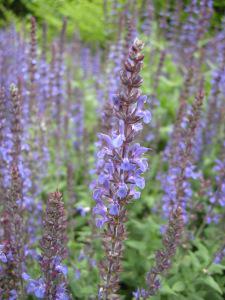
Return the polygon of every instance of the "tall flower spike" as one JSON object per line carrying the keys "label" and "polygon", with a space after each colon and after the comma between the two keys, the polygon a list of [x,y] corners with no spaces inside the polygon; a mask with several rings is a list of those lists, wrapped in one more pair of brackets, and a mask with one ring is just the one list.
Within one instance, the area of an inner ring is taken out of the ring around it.
{"label": "tall flower spike", "polygon": [[0,154],[0,191],[1,195],[0,204],[2,205],[5,201],[4,202],[5,194],[4,175],[6,167],[6,157],[5,159],[6,151],[4,146],[5,140],[5,135],[6,117],[5,119],[6,111],[6,106],[5,91],[3,87],[0,87]]}
{"label": "tall flower spike", "polygon": [[56,115],[57,129],[58,133],[57,137],[60,137],[61,128],[62,108],[63,103],[64,99],[64,84],[65,86],[64,77],[64,68],[65,70],[64,61],[64,52],[65,44],[64,46],[65,41],[65,37],[67,24],[67,18],[63,20],[62,28],[60,36],[58,48],[57,59],[56,64],[57,62],[56,82],[57,91],[56,100]]}
{"label": "tall flower spike", "polygon": [[[203,224],[200,227],[199,231],[202,232],[206,225],[212,222],[218,223],[220,221],[224,222],[223,221],[223,214],[224,212],[223,207],[225,207],[225,142],[224,142],[221,148],[221,152],[220,156],[216,159],[216,164],[214,167],[214,171],[216,171],[216,177],[215,175],[216,183],[216,191],[211,191],[209,202],[210,200],[210,204],[207,205],[207,212],[204,218]],[[220,206],[221,208],[221,213],[217,210]]]}
{"label": "tall flower spike", "polygon": [[47,27],[46,23],[44,23],[42,29],[42,48],[40,57],[40,61],[38,67],[38,71],[40,75],[39,84],[39,86],[40,92],[38,93],[39,97],[39,113],[43,120],[42,122],[44,122],[47,116],[43,114],[45,113],[46,115],[47,104],[48,106],[48,101],[46,101],[49,91],[49,66],[46,59],[47,55]]}
{"label": "tall flower spike", "polygon": [[123,242],[126,237],[125,220],[126,222],[126,205],[132,201],[140,197],[140,193],[137,189],[143,189],[145,185],[145,180],[141,175],[145,172],[148,167],[147,160],[141,156],[149,149],[140,146],[138,143],[134,143],[134,139],[142,129],[142,122],[147,123],[150,121],[150,112],[144,109],[144,103],[148,100],[146,96],[141,95],[140,87],[143,80],[139,74],[143,64],[144,55],[141,52],[143,48],[143,44],[140,40],[135,39],[124,62],[120,75],[121,84],[120,88],[120,92],[113,97],[113,117],[115,121],[113,122],[111,134],[99,134],[99,147],[97,167],[99,176],[94,188],[93,197],[97,204],[92,211],[97,215],[96,222],[97,227],[102,228],[106,222],[107,226],[103,234],[103,242],[106,258],[100,265],[100,271],[102,282],[99,292],[99,299],[116,299],[119,286],[119,274],[121,271],[121,260],[123,253]]}
{"label": "tall flower spike", "polygon": [[11,159],[10,150],[12,145],[11,136],[10,123],[7,117],[8,113],[7,104],[7,92],[3,86],[1,86],[0,91],[0,180],[1,198],[0,203],[4,205],[4,198],[6,194],[4,191],[5,189],[5,192],[10,183],[10,177],[9,170],[8,165],[9,167],[12,157]]}
{"label": "tall flower spike", "polygon": [[31,23],[30,42],[30,50],[29,57],[30,55],[29,68],[30,79],[29,90],[29,106],[30,118],[33,118],[33,115],[36,115],[36,96],[37,88],[36,83],[37,63],[37,49],[36,30],[36,21],[34,17],[31,17]]}
{"label": "tall flower spike", "polygon": [[[182,128],[181,123],[177,125],[177,133],[175,133],[180,140],[175,140],[175,145],[171,145],[173,146],[169,160],[169,166],[167,174],[162,179],[162,186],[165,192],[163,199],[163,213],[167,216],[173,206],[177,203],[182,207],[184,215],[187,221],[186,207],[192,193],[191,186],[189,179],[197,179],[199,175],[196,171],[193,159],[193,147],[196,140],[196,131],[199,125],[201,110],[202,105],[204,97],[203,86],[203,80],[200,86],[199,91],[193,103],[191,109],[191,113],[187,117],[187,121],[186,128]],[[182,122],[181,118],[178,122]]]}
{"label": "tall flower spike", "polygon": [[160,287],[160,282],[158,276],[166,272],[171,266],[171,258],[175,255],[177,246],[179,245],[182,234],[183,228],[183,221],[182,210],[180,206],[179,206],[171,212],[168,226],[163,238],[163,249],[157,251],[155,255],[155,264],[153,268],[147,273],[146,280],[147,289],[143,289],[139,290],[139,289],[134,293],[135,299],[147,299],[151,296],[155,295]]}
{"label": "tall flower spike", "polygon": [[22,176],[23,168],[21,158],[21,145],[22,129],[21,125],[22,111],[21,96],[16,86],[11,85],[10,90],[12,105],[12,120],[11,124],[12,142],[12,150],[11,154],[12,158],[10,167],[11,177],[11,183],[5,201],[2,222],[3,222],[5,251],[6,255],[5,277],[1,283],[3,291],[4,297],[10,297],[11,293],[15,293],[17,297],[23,297],[23,282],[22,275],[24,268],[25,259],[24,250],[24,231],[25,231],[23,219],[23,181]]}
{"label": "tall flower spike", "polygon": [[153,2],[152,0],[148,0],[144,3],[143,1],[143,7],[145,4],[145,8],[144,6],[143,9],[142,15],[143,19],[144,20],[141,29],[142,27],[142,30],[146,36],[146,37],[150,37],[152,30],[152,24],[154,17],[154,7]]}
{"label": "tall flower spike", "polygon": [[51,123],[52,115],[54,115],[56,110],[54,106],[54,105],[56,102],[57,89],[56,84],[56,75],[57,71],[56,64],[56,46],[54,42],[51,46],[51,60],[49,70],[50,71],[49,78],[49,91],[47,101],[47,110],[48,108],[47,115],[47,125],[48,127]]}
{"label": "tall flower spike", "polygon": [[67,152],[65,151],[67,150],[63,149],[64,143],[62,143],[63,133],[63,110],[65,106],[65,90],[66,86],[65,77],[65,64],[64,60],[65,44],[65,39],[67,24],[67,19],[65,18],[64,17],[62,27],[58,44],[56,55],[56,66],[55,81],[56,86],[55,104],[54,102],[55,108],[54,115],[56,119],[56,126],[54,136],[55,134],[55,141],[56,147],[60,150],[56,152],[55,158],[55,162],[58,167],[59,172],[62,169],[59,167],[62,163],[63,158],[62,156],[62,152]]}
{"label": "tall flower spike", "polygon": [[45,299],[51,300],[62,299],[66,300],[70,298],[69,297],[67,291],[67,286],[66,277],[67,271],[66,267],[62,263],[63,259],[67,258],[66,240],[67,241],[66,233],[66,229],[67,225],[63,201],[62,200],[62,194],[58,191],[50,194],[47,203],[46,212],[44,217],[43,226],[43,236],[40,242],[42,253],[41,266],[44,278],[44,294]]}
{"label": "tall flower spike", "polygon": [[[104,101],[101,106],[101,124],[102,132],[110,132],[112,124],[112,114],[113,106],[112,99],[113,95],[117,92],[119,88],[119,84],[121,64],[124,56],[123,52],[124,48],[122,35],[124,24],[124,17],[122,13],[120,16],[118,29],[117,40],[115,45],[111,45],[109,51],[108,59],[110,63],[107,69],[108,77],[107,79],[106,100],[108,97],[109,101]],[[128,51],[129,47],[125,50]]]}

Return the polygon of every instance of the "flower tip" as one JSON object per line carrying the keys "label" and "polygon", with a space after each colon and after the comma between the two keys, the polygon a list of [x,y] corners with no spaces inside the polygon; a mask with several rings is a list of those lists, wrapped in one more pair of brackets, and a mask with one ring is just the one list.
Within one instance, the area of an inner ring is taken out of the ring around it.
{"label": "flower tip", "polygon": [[144,42],[140,40],[136,37],[134,41],[134,46],[140,50],[142,50],[144,46]]}

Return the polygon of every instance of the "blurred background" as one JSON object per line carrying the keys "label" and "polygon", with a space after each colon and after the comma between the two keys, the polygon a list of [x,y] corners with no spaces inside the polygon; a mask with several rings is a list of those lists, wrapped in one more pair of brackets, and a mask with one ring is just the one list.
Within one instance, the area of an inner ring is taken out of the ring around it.
{"label": "blurred background", "polygon": [[[0,0],[0,26],[3,27],[13,23],[18,27],[22,24],[27,26],[31,15],[35,16],[39,24],[46,22],[50,28],[48,33],[51,38],[57,35],[61,27],[61,20],[63,17],[67,17],[69,22],[68,23],[67,34],[71,39],[75,31],[79,31],[81,39],[87,42],[104,44],[109,37],[110,40],[110,34],[112,31],[114,24],[110,23],[108,19],[108,14],[110,17],[110,5],[115,6],[115,7],[119,4],[121,10],[124,4],[127,4],[130,8],[137,3],[140,8],[144,8],[147,1],[145,0],[114,0],[116,1],[108,0],[43,0]],[[213,5],[214,9],[214,14],[211,23],[210,31],[221,26],[221,21],[225,13],[225,1],[221,0],[215,0]],[[160,20],[160,12],[165,8],[172,12],[176,3],[176,0],[153,0],[152,2],[155,8],[156,18]],[[183,0],[182,3],[186,5],[191,2],[188,0]]]}

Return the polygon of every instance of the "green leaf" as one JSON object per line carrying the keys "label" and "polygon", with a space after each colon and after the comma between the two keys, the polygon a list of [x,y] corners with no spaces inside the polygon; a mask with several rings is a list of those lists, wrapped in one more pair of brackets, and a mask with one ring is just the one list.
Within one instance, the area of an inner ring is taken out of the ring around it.
{"label": "green leaf", "polygon": [[199,261],[196,255],[190,251],[189,250],[189,254],[191,261],[192,265],[194,269],[194,270],[198,270],[200,267],[201,266]]}
{"label": "green leaf", "polygon": [[165,284],[163,285],[162,286],[161,293],[167,295],[177,295],[175,291],[169,287],[170,286]]}
{"label": "green leaf", "polygon": [[176,282],[172,287],[172,290],[176,292],[180,292],[184,290],[185,290],[185,284],[181,281]]}
{"label": "green leaf", "polygon": [[188,297],[189,300],[205,300],[205,298],[200,296],[201,295],[194,293],[196,294],[192,293],[194,294],[190,294]]}
{"label": "green leaf", "polygon": [[166,78],[167,77],[161,76],[160,79],[162,83],[163,84],[164,84],[170,87],[176,87],[177,86],[179,82],[178,82],[174,80],[173,81]]}
{"label": "green leaf", "polygon": [[216,281],[215,281],[213,277],[209,276],[208,276],[204,278],[200,278],[198,281],[203,283],[209,286],[221,294],[223,293],[220,287]]}
{"label": "green leaf", "polygon": [[225,271],[225,266],[221,264],[213,264],[209,267],[208,271],[211,275],[211,273],[216,274],[222,274],[223,272],[224,269]]}
{"label": "green leaf", "polygon": [[209,261],[210,257],[208,250],[203,244],[199,243],[198,248],[199,246],[199,252],[200,250],[199,256],[201,257],[207,262]]}
{"label": "green leaf", "polygon": [[139,241],[135,241],[129,240],[131,241],[126,241],[126,245],[131,248],[138,250],[140,253],[140,251],[143,247],[143,243],[142,245]]}

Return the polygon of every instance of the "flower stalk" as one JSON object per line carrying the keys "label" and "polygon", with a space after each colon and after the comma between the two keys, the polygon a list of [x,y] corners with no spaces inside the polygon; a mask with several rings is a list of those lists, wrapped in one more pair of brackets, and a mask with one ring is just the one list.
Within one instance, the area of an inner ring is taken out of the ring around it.
{"label": "flower stalk", "polygon": [[67,271],[66,267],[62,265],[62,261],[67,257],[67,250],[66,245],[67,239],[66,232],[67,224],[62,195],[59,191],[50,194],[48,198],[46,210],[45,215],[43,219],[43,235],[40,244],[42,251],[41,268],[43,273],[44,279],[44,285],[45,289],[44,294],[45,299],[51,300],[60,299],[69,299],[67,291],[67,284],[66,279]]}
{"label": "flower stalk", "polygon": [[120,75],[121,85],[118,93],[113,98],[113,122],[111,135],[99,134],[99,142],[100,150],[98,154],[99,159],[98,164],[99,176],[93,193],[93,197],[97,204],[93,210],[94,214],[99,215],[96,219],[96,223],[97,227],[102,228],[106,222],[107,225],[102,236],[104,249],[106,258],[100,264],[100,271],[102,282],[99,292],[99,299],[118,299],[119,281],[119,274],[122,270],[121,261],[123,254],[123,243],[126,238],[126,231],[125,224],[127,217],[126,207],[131,201],[140,197],[140,193],[138,189],[143,189],[145,185],[145,180],[141,176],[148,168],[147,160],[141,156],[149,149],[140,146],[140,144],[134,142],[136,137],[142,129],[142,122],[147,123],[150,121],[150,112],[143,109],[147,98],[141,95],[140,87],[143,80],[139,74],[143,64],[144,55],[142,54],[143,44],[140,40],[135,39],[124,62]]}

